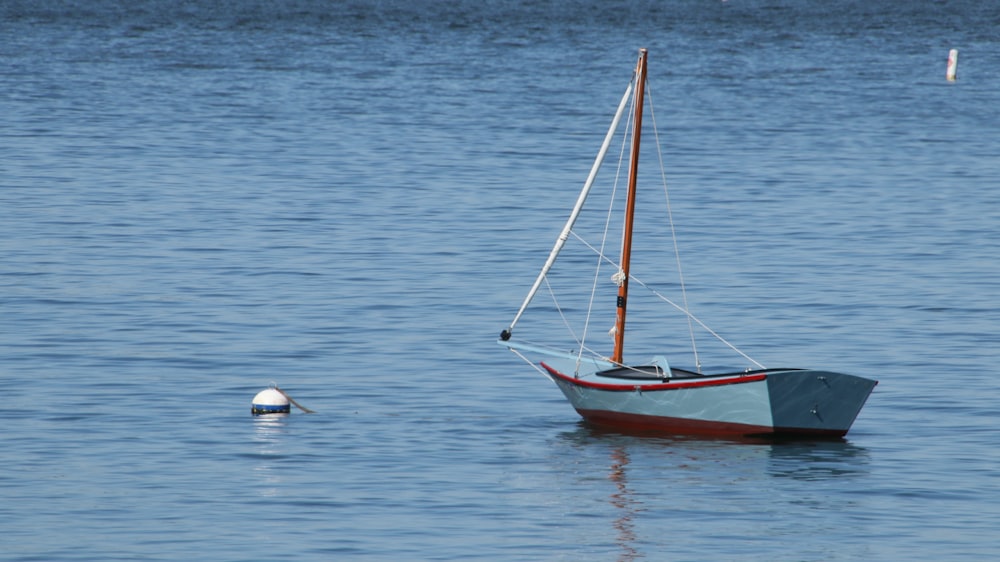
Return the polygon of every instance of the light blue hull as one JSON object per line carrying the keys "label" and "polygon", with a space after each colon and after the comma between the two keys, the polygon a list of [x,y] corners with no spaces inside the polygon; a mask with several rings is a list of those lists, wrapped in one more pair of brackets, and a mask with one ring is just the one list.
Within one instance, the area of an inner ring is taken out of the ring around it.
{"label": "light blue hull", "polygon": [[741,436],[775,434],[830,436],[842,436],[847,433],[877,382],[866,378],[826,371],[782,369],[710,376],[699,376],[658,380],[629,380],[592,373],[579,376],[568,375],[546,362],[543,366],[573,406],[585,419],[596,424],[694,434],[737,435]]}

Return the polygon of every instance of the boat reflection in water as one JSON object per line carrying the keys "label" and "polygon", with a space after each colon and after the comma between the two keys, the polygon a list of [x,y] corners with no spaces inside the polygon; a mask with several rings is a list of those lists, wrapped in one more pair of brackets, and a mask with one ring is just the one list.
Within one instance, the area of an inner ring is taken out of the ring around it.
{"label": "boat reflection in water", "polygon": [[623,562],[635,560],[640,556],[634,545],[636,538],[633,519],[634,515],[641,511],[641,505],[633,496],[628,486],[626,469],[629,463],[628,453],[624,445],[612,449],[612,463],[609,478],[616,487],[610,497],[611,504],[619,511],[619,516],[613,521],[613,526],[617,532],[617,544],[623,549],[618,559]]}
{"label": "boat reflection in water", "polygon": [[769,450],[768,472],[772,477],[812,481],[828,480],[868,474],[870,463],[868,450],[843,440],[835,441],[820,441],[811,442],[787,442],[773,444]]}
{"label": "boat reflection in water", "polygon": [[[869,451],[844,440],[776,441],[772,439],[707,439],[647,433],[628,433],[593,426],[581,421],[575,430],[561,434],[557,443],[556,462],[562,467],[572,463],[576,469],[571,473],[573,489],[594,489],[594,474],[607,474],[608,491],[598,493],[612,508],[610,526],[619,562],[647,559],[661,553],[643,550],[668,539],[659,533],[667,528],[677,540],[673,548],[682,549],[684,532],[719,524],[723,517],[729,522],[726,533],[738,536],[740,524],[758,528],[750,520],[775,510],[791,509],[808,510],[850,509],[850,500],[828,495],[825,491],[840,487],[843,479],[863,478],[870,472]],[[565,499],[570,503],[580,501],[579,496]],[[790,505],[784,505],[781,498],[789,498]],[[800,480],[808,484],[789,483]]]}

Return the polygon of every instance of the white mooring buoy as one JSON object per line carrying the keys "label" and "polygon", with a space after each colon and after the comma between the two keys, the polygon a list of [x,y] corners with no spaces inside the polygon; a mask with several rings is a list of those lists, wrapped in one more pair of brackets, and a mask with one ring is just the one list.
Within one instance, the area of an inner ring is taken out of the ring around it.
{"label": "white mooring buoy", "polygon": [[956,81],[957,69],[958,49],[951,49],[949,52],[946,75],[947,81]]}
{"label": "white mooring buoy", "polygon": [[284,393],[274,388],[269,388],[260,392],[253,398],[251,411],[253,415],[276,414],[286,414],[290,413],[290,404],[288,399]]}

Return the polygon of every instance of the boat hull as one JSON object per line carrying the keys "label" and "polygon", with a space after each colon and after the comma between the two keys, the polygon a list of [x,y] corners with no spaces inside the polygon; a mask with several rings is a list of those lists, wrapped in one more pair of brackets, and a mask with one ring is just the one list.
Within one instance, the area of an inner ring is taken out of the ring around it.
{"label": "boat hull", "polygon": [[545,369],[578,413],[589,423],[638,430],[651,430],[681,434],[702,434],[726,436],[794,435],[805,436],[840,437],[847,433],[877,382],[866,378],[826,371],[785,369],[757,371],[747,373],[662,380],[655,383],[616,379],[596,375],[580,378],[566,374],[543,362]]}

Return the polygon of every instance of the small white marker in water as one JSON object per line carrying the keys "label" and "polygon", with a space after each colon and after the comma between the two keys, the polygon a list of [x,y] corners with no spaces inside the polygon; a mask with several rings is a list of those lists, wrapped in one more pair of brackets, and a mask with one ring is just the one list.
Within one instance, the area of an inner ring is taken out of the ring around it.
{"label": "small white marker in water", "polygon": [[949,53],[948,60],[947,68],[946,77],[948,81],[956,81],[957,68],[958,50],[956,49],[951,49]]}
{"label": "small white marker in water", "polygon": [[253,415],[276,414],[286,414],[290,413],[290,404],[288,398],[281,392],[275,388],[269,388],[260,392],[253,398],[251,411]]}

